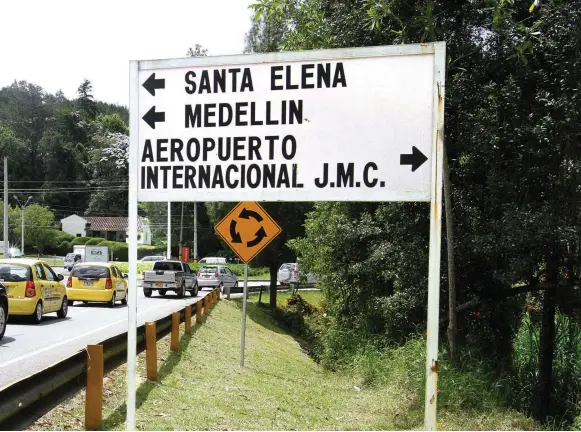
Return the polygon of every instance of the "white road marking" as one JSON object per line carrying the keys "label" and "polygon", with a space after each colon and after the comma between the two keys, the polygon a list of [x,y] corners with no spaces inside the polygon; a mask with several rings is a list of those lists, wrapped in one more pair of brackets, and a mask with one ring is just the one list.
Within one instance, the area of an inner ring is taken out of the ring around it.
{"label": "white road marking", "polygon": [[[0,369],[10,365],[40,354],[47,351],[52,350],[60,346],[66,345],[71,343],[76,340],[84,338],[90,335],[104,330],[108,328],[127,321],[127,317],[123,319],[112,323],[107,324],[107,325],[90,331],[68,339],[34,351],[28,353],[0,364]],[[137,313],[138,317],[152,310],[159,309],[159,305],[155,305],[155,306],[143,311]]]}

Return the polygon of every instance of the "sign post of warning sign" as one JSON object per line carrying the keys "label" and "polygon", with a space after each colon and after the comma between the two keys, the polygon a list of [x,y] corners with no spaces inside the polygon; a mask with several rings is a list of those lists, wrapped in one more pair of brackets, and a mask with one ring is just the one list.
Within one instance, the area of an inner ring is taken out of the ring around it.
{"label": "sign post of warning sign", "polygon": [[[445,42],[247,55],[133,61],[130,66],[129,227],[129,274],[137,275],[137,201],[177,202],[324,201],[430,201],[430,220],[425,415],[425,429],[436,429],[438,339],[445,75]],[[245,262],[249,261],[277,234],[264,225],[269,219],[263,214],[263,221],[240,216],[244,208],[230,214],[217,231]],[[128,380],[127,427],[134,430],[135,422],[137,285],[133,275],[129,280]]]}

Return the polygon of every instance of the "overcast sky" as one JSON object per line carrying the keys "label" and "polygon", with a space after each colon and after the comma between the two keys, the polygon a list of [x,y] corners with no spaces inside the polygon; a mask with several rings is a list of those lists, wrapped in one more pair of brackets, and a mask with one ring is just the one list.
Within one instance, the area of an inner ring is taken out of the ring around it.
{"label": "overcast sky", "polygon": [[199,43],[209,50],[209,55],[240,54],[244,47],[244,36],[250,25],[251,13],[248,6],[253,0],[14,0],[0,0],[0,14],[2,21],[0,28],[0,88],[10,84],[16,79],[33,82],[52,94],[61,89],[68,98],[76,98],[76,89],[85,77],[92,82],[95,99],[128,106],[128,74],[129,60],[137,60],[184,57],[189,47]]}

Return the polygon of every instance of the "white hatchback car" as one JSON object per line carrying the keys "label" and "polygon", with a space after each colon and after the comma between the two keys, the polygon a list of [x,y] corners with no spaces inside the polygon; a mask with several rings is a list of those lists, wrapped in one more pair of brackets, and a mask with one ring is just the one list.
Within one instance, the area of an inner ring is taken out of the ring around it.
{"label": "white hatchback car", "polygon": [[220,287],[221,292],[224,292],[224,287],[238,289],[238,278],[228,267],[219,265],[203,265],[199,270],[197,274],[198,280],[198,285],[200,289],[204,287],[209,287],[213,288]]}
{"label": "white hatchback car", "polygon": [[[298,283],[301,275],[301,271],[298,263],[286,263],[282,264],[278,271],[277,279],[280,284],[294,284]],[[316,283],[316,279],[314,274],[308,273],[306,276],[306,284],[309,285]]]}

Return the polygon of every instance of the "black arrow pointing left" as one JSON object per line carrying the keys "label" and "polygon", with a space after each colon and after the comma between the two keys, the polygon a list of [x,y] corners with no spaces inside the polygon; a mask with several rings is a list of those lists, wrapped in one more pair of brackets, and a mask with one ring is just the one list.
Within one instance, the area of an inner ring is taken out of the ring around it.
{"label": "black arrow pointing left", "polygon": [[263,227],[261,227],[255,234],[256,238],[248,242],[247,243],[247,247],[253,247],[259,244],[263,239],[267,237],[267,235]]}
{"label": "black arrow pointing left", "polygon": [[155,110],[155,106],[154,106],[141,118],[153,129],[157,128],[156,127],[156,123],[159,122],[165,122],[165,112],[156,112]]}
{"label": "black arrow pointing left", "polygon": [[249,217],[255,218],[254,219],[258,222],[262,222],[263,218],[260,214],[252,210],[248,210],[244,207],[243,209],[239,215],[240,218],[245,219],[249,219]]}
{"label": "black arrow pointing left", "polygon": [[165,89],[165,79],[156,79],[156,76],[154,72],[142,85],[152,96],[155,96],[155,90],[158,89]]}

